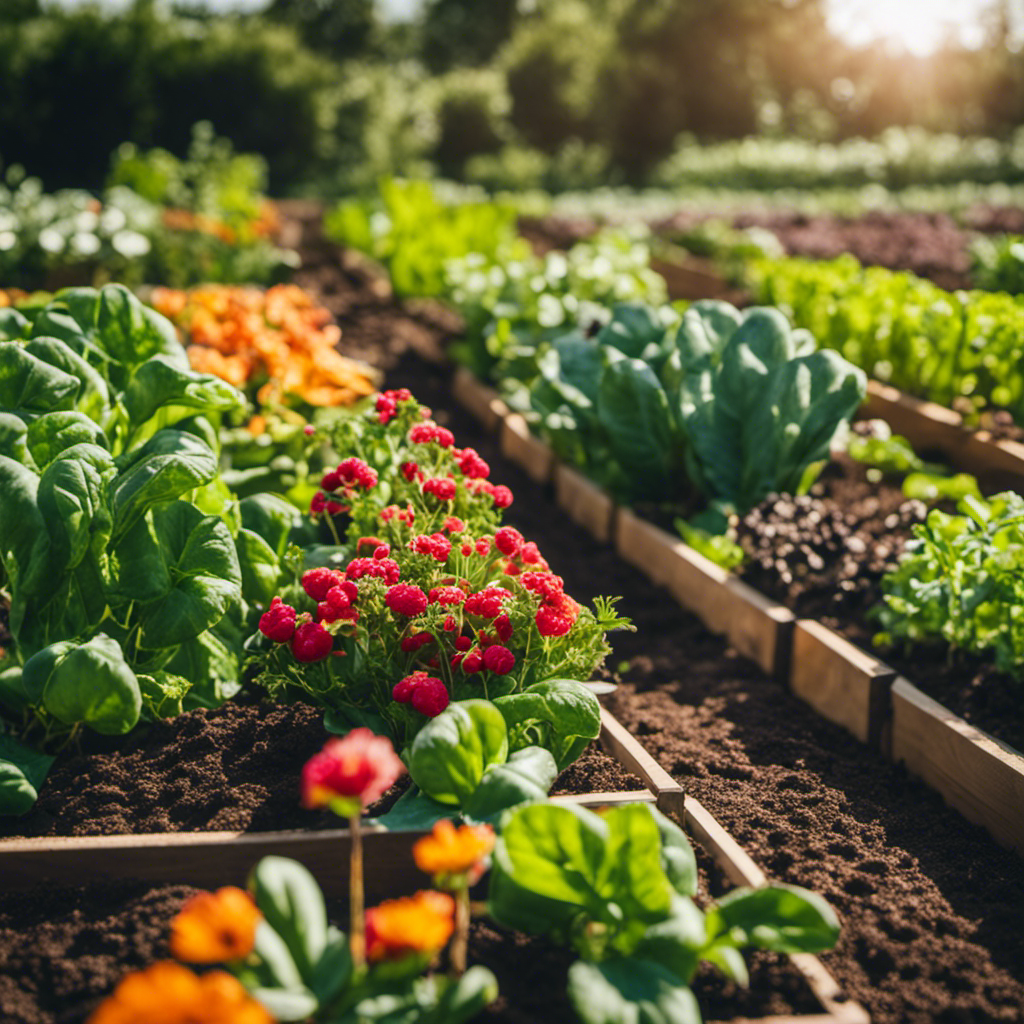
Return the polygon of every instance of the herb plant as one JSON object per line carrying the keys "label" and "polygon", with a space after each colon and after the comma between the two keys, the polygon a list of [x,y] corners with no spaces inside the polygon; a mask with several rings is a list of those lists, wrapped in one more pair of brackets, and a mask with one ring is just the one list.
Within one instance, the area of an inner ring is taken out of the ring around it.
{"label": "herb plant", "polygon": [[702,1018],[690,985],[701,960],[712,963],[739,985],[748,983],[741,948],[759,948],[788,953],[821,951],[835,945],[840,925],[830,906],[817,895],[793,886],[772,885],[757,889],[737,889],[703,911],[693,901],[697,888],[697,862],[684,832],[656,810],[644,804],[623,805],[598,814],[582,808],[537,803],[509,812],[503,820],[490,879],[489,912],[501,924],[571,946],[581,957],[569,970],[569,996],[583,1024],[607,1024],[612,1021],[656,1020],[671,1024],[698,1024]]}

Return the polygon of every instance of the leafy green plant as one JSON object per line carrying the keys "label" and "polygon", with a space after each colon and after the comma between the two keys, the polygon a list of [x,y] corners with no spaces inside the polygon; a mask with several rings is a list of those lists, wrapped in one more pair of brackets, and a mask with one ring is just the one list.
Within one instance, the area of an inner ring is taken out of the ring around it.
{"label": "leafy green plant", "polygon": [[702,1018],[690,985],[701,960],[712,963],[741,986],[748,980],[740,949],[753,947],[789,953],[818,951],[832,947],[839,936],[839,922],[823,899],[798,887],[777,885],[736,890],[703,911],[692,901],[697,891],[697,864],[687,837],[674,823],[646,804],[625,805],[599,814],[584,809],[538,802],[509,812],[503,820],[490,880],[489,911],[500,924],[571,946],[581,957],[569,970],[569,995],[583,1024],[602,1024],[623,1020],[658,1020],[670,1024],[693,1024]]}
{"label": "leafy green plant", "polygon": [[988,291],[1009,293],[1015,295],[1024,294],[1024,238],[1017,235],[993,236],[978,236],[971,245],[972,275],[975,286]]}
{"label": "leafy green plant", "polygon": [[997,669],[1018,679],[1024,677],[1024,631],[1021,627],[1024,598],[1020,571],[1024,561],[1024,497],[1006,491],[985,501],[971,494],[961,498],[959,516],[931,510],[925,523],[916,527],[914,539],[908,543],[896,569],[882,579],[884,602],[875,613],[882,629],[876,638],[877,644],[937,645],[995,660]]}
{"label": "leafy green plant", "polygon": [[379,183],[377,196],[369,200],[345,200],[325,216],[325,231],[337,241],[366,253],[387,266],[395,292],[410,296],[433,296],[443,294],[446,284],[446,266],[449,261],[474,254],[488,266],[518,253],[521,245],[515,241],[515,212],[511,208],[492,202],[444,203],[429,182],[385,179]]}
{"label": "leafy green plant", "polygon": [[824,348],[833,349],[875,378],[943,405],[965,408],[969,414],[988,405],[1007,408],[1018,417],[1024,414],[1024,374],[1020,370],[1024,349],[1024,301],[1013,295],[983,292],[948,292],[907,272],[895,272],[876,267],[864,268],[849,255],[833,261],[819,262],[792,259],[754,262],[749,267],[750,281],[759,300],[778,306],[799,326],[809,329]]}
{"label": "leafy green plant", "polygon": [[[243,592],[256,601],[272,586],[280,556],[258,532],[242,525],[229,493],[218,480],[215,428],[207,417],[238,407],[241,395],[217,378],[192,373],[170,324],[118,285],[99,290],[77,289],[61,293],[32,317],[6,321],[21,337],[0,342],[0,576],[9,601],[9,628],[14,641],[3,662],[0,689],[0,731],[8,733],[6,757],[22,775],[0,800],[0,811],[24,811],[37,760],[30,745],[47,754],[73,739],[84,726],[106,734],[127,733],[141,717],[156,718],[180,712],[184,706],[215,705],[238,689],[236,640],[245,612]],[[246,573],[240,567],[239,552],[246,554]],[[252,523],[272,535],[264,521]]]}

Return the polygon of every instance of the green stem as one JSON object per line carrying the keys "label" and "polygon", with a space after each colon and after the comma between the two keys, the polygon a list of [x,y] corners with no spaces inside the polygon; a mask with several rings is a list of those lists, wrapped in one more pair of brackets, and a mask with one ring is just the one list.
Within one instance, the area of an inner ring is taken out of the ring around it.
{"label": "green stem", "polygon": [[469,890],[467,885],[464,885],[455,892],[455,928],[451,948],[451,967],[453,975],[457,977],[465,973],[467,965],[467,956],[469,936],[470,912]]}

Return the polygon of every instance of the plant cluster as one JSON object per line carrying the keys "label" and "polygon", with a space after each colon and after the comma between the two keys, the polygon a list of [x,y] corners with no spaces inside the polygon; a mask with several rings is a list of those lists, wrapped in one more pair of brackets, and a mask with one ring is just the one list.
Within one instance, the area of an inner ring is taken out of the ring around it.
{"label": "plant cluster", "polygon": [[429,182],[386,179],[379,183],[377,194],[371,200],[345,200],[325,215],[325,231],[336,241],[366,253],[387,267],[393,287],[398,294],[408,296],[438,296],[446,290],[446,267],[449,262],[472,254],[488,266],[522,254],[515,232],[515,211],[510,207],[490,202],[444,202]]}
{"label": "plant cluster", "polygon": [[497,371],[512,407],[524,410],[559,455],[613,490],[632,500],[678,501],[685,478],[710,503],[713,520],[752,508],[770,492],[803,493],[817,476],[835,438],[861,402],[867,385],[863,374],[832,352],[815,352],[814,340],[806,331],[794,330],[776,309],[752,309],[742,313],[725,303],[709,301],[693,304],[680,319],[663,309],[630,304],[614,306],[608,323],[595,332],[579,328],[509,350]]}
{"label": "plant cluster", "polygon": [[1017,235],[989,236],[983,235],[977,237],[971,245],[972,277],[976,287],[987,291],[1008,293],[1020,296],[1024,291],[1024,237]]}
{"label": "plant cluster", "polygon": [[933,509],[924,524],[914,527],[914,539],[908,543],[897,568],[882,580],[884,604],[875,611],[882,630],[875,639],[878,644],[943,645],[953,654],[960,651],[994,661],[998,670],[1019,679],[1024,677],[1024,633],[1021,628],[1024,605],[1024,590],[1021,585],[1021,568],[1024,563],[1024,498],[1014,492],[1004,492],[985,501],[971,494],[961,498],[959,516]]}
{"label": "plant cluster", "polygon": [[1024,303],[1012,295],[982,292],[950,293],[909,273],[862,267],[853,257],[844,256],[832,261],[816,262],[794,259],[751,263],[750,276],[758,299],[779,306],[800,326],[809,329],[823,347],[835,350],[873,377],[930,400],[974,412],[990,405],[1007,408],[1019,418],[1024,412],[1024,375],[1019,367],[1024,356]]}
{"label": "plant cluster", "polygon": [[583,684],[608,653],[605,631],[629,626],[603,598],[590,611],[573,601],[538,549],[513,528],[500,526],[501,510],[513,501],[509,489],[488,481],[489,465],[472,449],[458,449],[450,432],[432,421],[406,390],[382,393],[375,408],[335,423],[332,447],[350,455],[324,476],[312,507],[346,543],[327,564],[313,567],[268,609],[249,648],[261,682],[274,697],[298,692],[329,709],[328,724],[340,730],[363,724],[391,737],[404,754],[420,792],[402,800],[395,815],[436,817],[447,804],[478,818],[491,817],[512,798],[545,793],[559,770],[575,759],[600,730],[597,700]]}
{"label": "plant cluster", "polygon": [[100,290],[72,288],[27,315],[11,307],[0,310],[0,569],[13,644],[0,664],[0,813],[20,813],[30,807],[53,752],[87,727],[104,734],[124,734],[140,720],[173,715],[187,706],[214,706],[238,690],[238,658],[250,602],[270,601],[295,515],[284,502],[267,495],[236,506],[218,474],[217,421],[242,406],[242,395],[219,378],[192,372],[172,325],[119,285]]}

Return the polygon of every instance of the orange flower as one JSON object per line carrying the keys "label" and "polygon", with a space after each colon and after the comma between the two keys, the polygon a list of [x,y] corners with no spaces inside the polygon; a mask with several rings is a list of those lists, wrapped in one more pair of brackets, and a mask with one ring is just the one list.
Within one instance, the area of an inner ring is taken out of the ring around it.
{"label": "orange flower", "polygon": [[175,957],[191,963],[202,964],[220,963],[245,957],[253,948],[256,929],[263,917],[247,892],[236,887],[224,887],[214,892],[203,892],[189,899],[171,922],[170,948]]}
{"label": "orange flower", "polygon": [[273,1024],[273,1019],[264,1007],[251,997],[239,981],[221,970],[198,976],[186,968],[171,962],[158,962],[145,970],[125,975],[114,991],[89,1018],[87,1024]]}
{"label": "orange flower", "polygon": [[456,829],[450,820],[442,820],[435,824],[431,834],[417,841],[413,847],[414,860],[420,870],[436,878],[454,875],[466,875],[469,884],[474,884],[479,878],[486,866],[486,859],[493,848],[495,839],[493,830],[488,825],[472,826],[464,825]]}
{"label": "orange flower", "polygon": [[368,959],[372,962],[388,959],[392,960],[415,954],[432,956],[444,948],[454,929],[454,901],[448,894],[432,891],[419,891],[415,896],[385,901],[366,912],[366,950]]}

